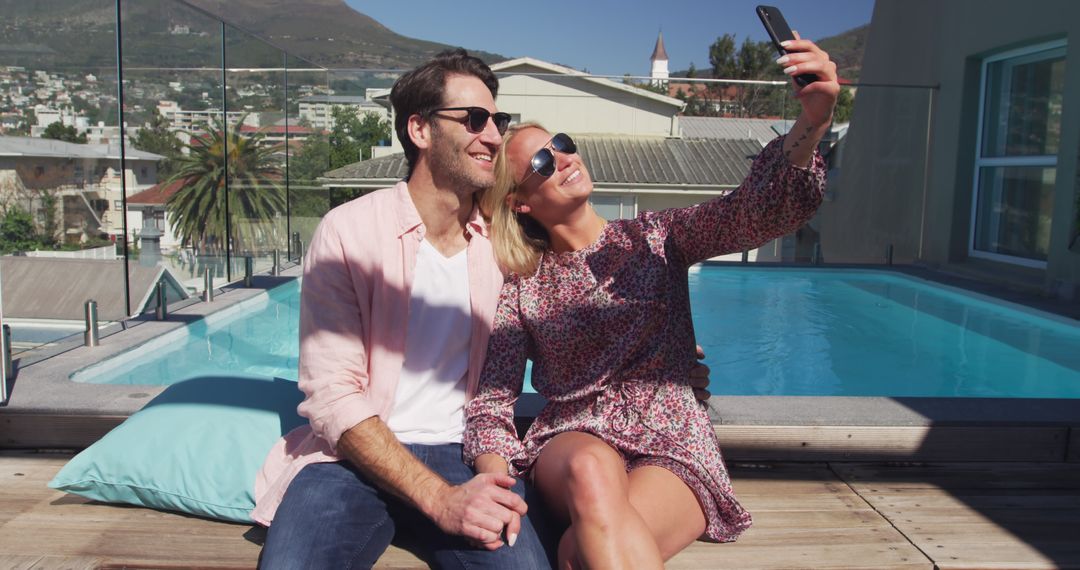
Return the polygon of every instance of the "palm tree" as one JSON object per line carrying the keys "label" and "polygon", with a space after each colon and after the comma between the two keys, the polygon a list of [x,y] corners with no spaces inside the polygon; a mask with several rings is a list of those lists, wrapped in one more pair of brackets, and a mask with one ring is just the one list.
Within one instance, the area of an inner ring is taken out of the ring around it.
{"label": "palm tree", "polygon": [[[169,198],[166,205],[174,232],[181,238],[183,247],[194,246],[201,251],[223,249],[227,238],[226,210],[223,196],[228,175],[229,214],[232,218],[232,245],[238,251],[255,249],[260,245],[274,244],[274,225],[270,222],[276,215],[285,211],[285,195],[280,182],[284,177],[273,154],[279,150],[274,146],[264,144],[265,133],[258,132],[251,136],[241,136],[238,128],[242,120],[227,130],[219,119],[204,132],[193,136],[185,146],[189,152],[176,160],[176,171],[163,183],[168,184],[178,180],[183,180],[182,188]],[[228,159],[224,158],[227,147]]]}

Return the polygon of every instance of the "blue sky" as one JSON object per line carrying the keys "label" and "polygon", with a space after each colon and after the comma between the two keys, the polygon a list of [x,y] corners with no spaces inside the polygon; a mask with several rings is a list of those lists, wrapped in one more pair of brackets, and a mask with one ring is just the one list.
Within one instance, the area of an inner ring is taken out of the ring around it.
{"label": "blue sky", "polygon": [[[623,75],[648,75],[649,61],[658,31],[662,29],[671,71],[686,69],[692,61],[699,69],[708,67],[708,46],[723,33],[736,34],[738,43],[748,36],[756,41],[768,39],[753,9],[762,0],[541,0],[475,4],[437,0],[345,0],[351,7],[372,17],[395,32],[406,36],[499,53],[507,57],[529,56],[600,74]],[[833,35],[870,22],[874,0],[800,0],[770,3],[781,8],[792,28],[805,37],[816,39]]]}

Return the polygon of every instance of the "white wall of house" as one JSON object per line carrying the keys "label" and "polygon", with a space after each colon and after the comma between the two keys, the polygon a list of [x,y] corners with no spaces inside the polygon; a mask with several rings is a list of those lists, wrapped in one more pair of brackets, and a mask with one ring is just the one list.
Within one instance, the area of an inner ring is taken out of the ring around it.
{"label": "white wall of house", "polygon": [[[500,110],[510,113],[519,121],[537,121],[553,132],[630,135],[637,136],[673,136],[678,134],[676,114],[679,108],[637,94],[597,84],[577,76],[531,76],[518,74],[501,77],[498,104]],[[523,67],[523,71],[544,71]]]}

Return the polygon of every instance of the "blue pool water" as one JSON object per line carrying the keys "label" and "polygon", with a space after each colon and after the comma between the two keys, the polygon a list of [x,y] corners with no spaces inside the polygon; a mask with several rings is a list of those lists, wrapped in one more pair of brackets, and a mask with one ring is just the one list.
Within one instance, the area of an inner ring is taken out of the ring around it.
{"label": "blue pool water", "polygon": [[[711,368],[711,392],[720,395],[790,395],[1080,398],[1080,324],[894,273],[874,271],[703,266],[691,272],[690,283],[696,333]],[[170,384],[186,378],[226,374],[235,376],[296,379],[299,284],[295,283],[276,288],[267,295],[188,326],[181,336],[165,336],[127,354],[84,370],[74,377],[75,381],[130,384]]]}

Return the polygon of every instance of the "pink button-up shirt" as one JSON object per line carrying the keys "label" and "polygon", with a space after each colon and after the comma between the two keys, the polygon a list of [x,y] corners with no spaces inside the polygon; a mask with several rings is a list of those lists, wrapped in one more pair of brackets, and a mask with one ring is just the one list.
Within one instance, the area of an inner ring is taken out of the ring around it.
{"label": "pink button-up shirt", "polygon": [[[306,255],[301,297],[299,387],[306,395],[298,410],[310,423],[291,431],[272,448],[255,483],[256,508],[250,513],[254,521],[269,526],[291,480],[308,464],[341,460],[335,453],[340,436],[364,420],[377,415],[385,421],[392,408],[404,356],[410,294],[417,253],[426,230],[403,181],[395,186],[372,193],[331,210],[319,224]],[[485,224],[475,208],[466,229],[470,239],[467,248],[471,313],[471,333],[468,370],[467,399],[476,393],[503,277],[496,264]]]}

